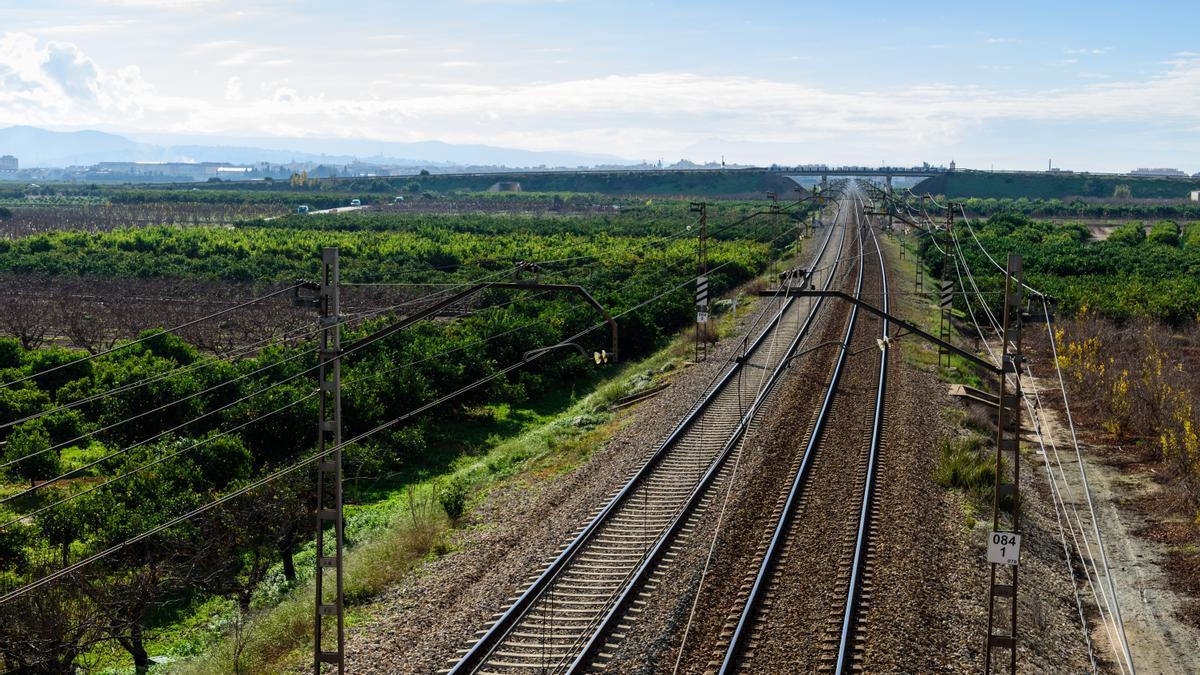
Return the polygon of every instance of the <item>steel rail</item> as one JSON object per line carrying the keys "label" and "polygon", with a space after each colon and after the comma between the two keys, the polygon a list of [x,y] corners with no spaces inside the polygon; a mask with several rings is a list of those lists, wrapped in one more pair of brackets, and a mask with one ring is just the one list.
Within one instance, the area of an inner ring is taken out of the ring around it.
{"label": "steel rail", "polygon": [[[777,565],[791,526],[796,505],[799,500],[815,455],[823,434],[849,352],[849,347],[857,321],[857,305],[852,305],[851,314],[843,337],[834,371],[802,457],[801,464],[791,485],[781,514],[772,533],[769,544],[724,655],[719,672],[725,674],[734,672],[738,658],[744,647],[769,585],[770,578]],[[859,240],[858,275],[855,292],[855,298],[861,298],[865,266],[860,232]]]}
{"label": "steel rail", "polygon": [[[634,491],[636,487],[642,484],[676,444],[735,378],[743,366],[744,359],[739,359],[719,379],[625,484],[538,576],[451,668],[449,674],[454,675],[470,672],[482,665],[568,566],[576,556]],[[749,355],[761,347],[793,303],[790,296],[745,353]],[[828,248],[834,227],[830,227],[820,250],[811,264],[814,270]],[[814,311],[822,303],[818,302],[814,304]]]}
{"label": "steel rail", "polygon": [[[637,570],[632,579],[615,599],[599,626],[591,635],[581,652],[572,664],[568,672],[574,673],[581,672],[588,667],[590,660],[601,645],[600,640],[614,629],[622,617],[622,611],[633,598],[636,590],[644,586],[673,540],[686,523],[749,429],[751,423],[763,405],[781,376],[790,365],[791,357],[806,336],[821,303],[817,302],[812,308],[765,384],[740,420],[732,435],[728,439],[667,530],[662,533]],[[825,281],[826,289],[832,283],[833,275],[832,271]]]}
{"label": "steel rail", "polygon": [[[854,623],[858,613],[864,561],[870,529],[870,510],[874,502],[875,476],[879,452],[881,447],[884,418],[884,403],[886,392],[889,348],[888,339],[888,322],[883,318],[881,329],[881,352],[876,398],[866,476],[864,483],[855,547],[840,635],[835,673],[843,673],[848,671],[849,646],[854,632]],[[887,277],[883,256],[876,236],[868,221],[867,226],[870,231],[877,250],[883,296],[883,312],[889,312]]]}

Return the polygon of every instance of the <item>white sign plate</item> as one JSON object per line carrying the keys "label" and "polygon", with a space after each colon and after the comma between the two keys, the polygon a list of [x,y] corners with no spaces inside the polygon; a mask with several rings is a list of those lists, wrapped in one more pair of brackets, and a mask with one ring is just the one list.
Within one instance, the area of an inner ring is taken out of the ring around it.
{"label": "white sign plate", "polygon": [[1013,532],[996,531],[989,534],[987,557],[989,563],[1008,565],[1017,565],[1019,561],[1021,535]]}
{"label": "white sign plate", "polygon": [[698,324],[707,323],[708,321],[708,312],[698,311],[696,315],[696,321]]}

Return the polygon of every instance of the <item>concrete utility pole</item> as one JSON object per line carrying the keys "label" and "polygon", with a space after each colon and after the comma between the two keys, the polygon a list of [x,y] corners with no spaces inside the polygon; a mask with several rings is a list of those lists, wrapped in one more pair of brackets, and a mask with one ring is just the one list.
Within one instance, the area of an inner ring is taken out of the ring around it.
{"label": "concrete utility pole", "polygon": [[[341,339],[339,281],[339,249],[335,247],[322,248],[322,269],[318,301],[321,330],[318,373],[319,393],[318,452],[323,453],[330,447],[336,448],[332,454],[318,462],[316,481],[316,551],[313,673],[321,675],[324,664],[334,664],[339,674],[344,672],[343,519],[342,477],[340,371]],[[332,551],[326,539],[327,533],[332,535]],[[325,636],[336,637],[336,643]]]}
{"label": "concrete utility pole", "polygon": [[709,318],[708,278],[707,233],[707,206],[705,202],[690,204],[690,211],[699,214],[698,257],[698,269],[695,298],[696,308],[695,349],[694,360],[699,363],[702,354],[706,360],[707,354],[707,329]]}
{"label": "concrete utility pole", "polygon": [[[1019,448],[1021,430],[1020,402],[1022,395],[1020,376],[1023,368],[1021,310],[1023,287],[1022,259],[1018,254],[1008,256],[1002,329],[1002,360],[997,402],[997,440],[993,502],[993,525],[988,540],[988,558],[991,568],[991,578],[989,591],[985,673],[991,673],[993,668],[993,652],[998,649],[1009,649],[1009,671],[1015,675],[1017,668],[1018,573],[1020,549]],[[1002,530],[1002,519],[1006,510],[1010,515],[1010,530]],[[1007,633],[996,633],[994,629],[1008,623]]]}

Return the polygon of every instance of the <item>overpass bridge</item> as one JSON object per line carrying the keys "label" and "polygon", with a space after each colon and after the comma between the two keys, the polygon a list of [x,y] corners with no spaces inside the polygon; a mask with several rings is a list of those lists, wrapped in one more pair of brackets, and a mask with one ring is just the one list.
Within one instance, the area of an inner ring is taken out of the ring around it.
{"label": "overpass bridge", "polygon": [[819,177],[822,187],[827,186],[829,176],[843,177],[880,178],[890,190],[894,177],[917,177],[926,178],[940,175],[954,171],[953,167],[949,169],[938,167],[914,167],[910,168],[896,167],[846,167],[832,168],[816,166],[812,167],[781,168],[781,172],[786,176],[799,184],[799,177]]}

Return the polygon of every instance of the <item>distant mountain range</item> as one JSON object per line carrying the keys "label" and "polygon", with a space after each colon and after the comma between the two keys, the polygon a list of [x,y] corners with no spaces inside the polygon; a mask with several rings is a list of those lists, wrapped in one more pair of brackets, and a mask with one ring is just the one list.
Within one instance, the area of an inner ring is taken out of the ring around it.
{"label": "distant mountain range", "polygon": [[30,126],[14,126],[0,129],[0,155],[9,154],[17,157],[22,168],[59,168],[76,165],[90,165],[105,161],[177,161],[248,163],[260,162],[285,163],[294,161],[336,164],[347,164],[355,161],[404,166],[505,166],[515,168],[550,166],[632,165],[636,162],[613,156],[553,151],[532,151],[471,144],[455,144],[433,141],[407,143],[358,139],[320,139],[257,137],[208,137],[157,135],[141,135],[139,140],[100,131],[57,132]]}

